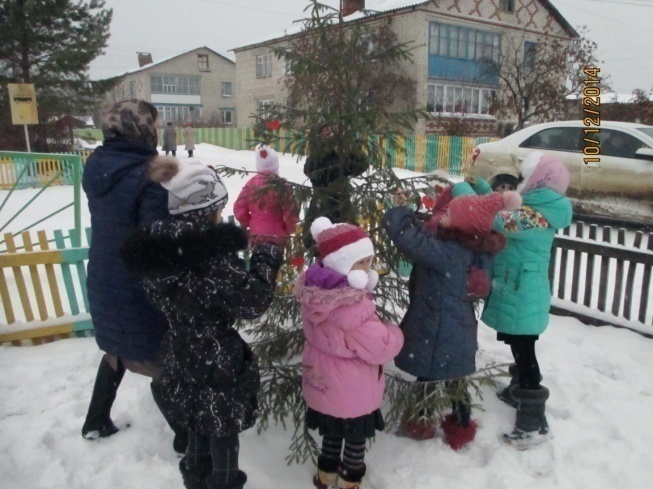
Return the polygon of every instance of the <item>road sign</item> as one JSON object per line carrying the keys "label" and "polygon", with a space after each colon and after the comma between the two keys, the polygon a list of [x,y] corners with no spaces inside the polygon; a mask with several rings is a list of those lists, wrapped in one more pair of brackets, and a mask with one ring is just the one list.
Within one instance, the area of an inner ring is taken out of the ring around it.
{"label": "road sign", "polygon": [[9,96],[12,118],[12,123],[15,125],[38,124],[38,116],[34,84],[8,84]]}

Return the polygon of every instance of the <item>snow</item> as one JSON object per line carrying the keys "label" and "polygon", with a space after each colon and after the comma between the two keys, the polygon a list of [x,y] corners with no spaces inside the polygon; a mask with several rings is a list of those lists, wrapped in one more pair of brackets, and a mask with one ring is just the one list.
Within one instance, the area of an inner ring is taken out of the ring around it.
{"label": "snow", "polygon": [[[484,410],[475,409],[473,416],[479,426],[475,442],[464,452],[455,452],[443,443],[441,433],[433,440],[417,442],[388,433],[379,434],[367,453],[368,475],[365,488],[374,489],[408,488],[427,489],[438,487],[473,489],[575,489],[582,487],[602,489],[651,487],[653,476],[653,454],[650,449],[653,425],[648,419],[653,409],[653,384],[650,379],[653,342],[630,330],[587,326],[572,318],[551,316],[549,328],[536,344],[545,385],[552,391],[546,409],[553,437],[548,443],[524,453],[502,444],[497,435],[513,426],[514,410],[497,400],[492,388],[482,387],[483,399],[474,399]],[[118,426],[132,425],[110,438],[92,441],[84,440],[80,433],[101,354],[92,338],[74,338],[37,346],[0,346],[0,478],[3,489],[141,489],[147,487],[178,489],[183,487],[177,466],[179,459],[172,448],[172,434],[151,398],[148,378],[128,373],[120,388],[112,414]],[[254,428],[241,434],[241,467],[249,474],[246,488],[283,487],[298,489],[311,487],[312,463],[285,465],[292,433],[276,425],[258,435]],[[200,143],[194,154],[203,163],[255,169],[254,154],[248,151],[231,151]],[[497,341],[493,329],[480,325],[477,367],[511,362],[509,347]],[[9,226],[15,231],[46,214],[46,208],[58,208],[73,196],[70,187],[49,188],[41,198],[47,205],[32,206]],[[305,182],[302,167],[292,155],[280,155],[281,175],[297,183]],[[35,193],[34,189],[16,191],[3,210],[3,216],[9,216]],[[49,229],[72,227],[72,211],[41,224]],[[234,176],[227,180],[231,203],[247,179]],[[84,203],[83,223],[88,226],[89,217]],[[184,151],[179,151],[180,160],[188,160]],[[7,192],[0,192],[1,203]]]}

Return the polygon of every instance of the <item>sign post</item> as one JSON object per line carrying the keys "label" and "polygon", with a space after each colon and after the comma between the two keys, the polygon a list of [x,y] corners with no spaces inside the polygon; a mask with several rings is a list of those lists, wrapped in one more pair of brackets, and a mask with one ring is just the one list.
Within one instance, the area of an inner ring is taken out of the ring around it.
{"label": "sign post", "polygon": [[34,84],[17,83],[15,84],[8,84],[9,98],[12,117],[12,123],[15,125],[24,125],[27,152],[31,152],[29,141],[29,137],[27,124],[38,124],[38,116]]}

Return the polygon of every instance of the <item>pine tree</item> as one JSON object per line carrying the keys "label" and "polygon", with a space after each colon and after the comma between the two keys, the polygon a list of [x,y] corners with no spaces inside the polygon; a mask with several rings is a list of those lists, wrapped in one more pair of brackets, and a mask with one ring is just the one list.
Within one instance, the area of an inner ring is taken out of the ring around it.
{"label": "pine tree", "polygon": [[[257,142],[273,143],[279,140],[279,129],[290,129],[291,135],[281,144],[295,154],[309,154],[325,144],[331,144],[339,155],[362,151],[367,157],[370,169],[342,188],[342,197],[353,204],[347,208],[352,213],[340,215],[340,221],[357,222],[365,228],[373,241],[376,255],[373,266],[382,276],[374,292],[379,316],[386,321],[398,324],[408,303],[406,275],[401,273],[407,266],[381,226],[382,217],[390,204],[392,194],[400,187],[414,194],[413,207],[421,206],[421,195],[429,193],[435,182],[449,183],[436,174],[400,180],[391,168],[388,150],[401,151],[399,135],[413,132],[413,125],[423,112],[415,108],[415,81],[402,74],[402,64],[412,62],[411,45],[398,41],[391,28],[392,19],[366,19],[346,23],[338,11],[312,0],[307,10],[310,14],[302,31],[282,46],[273,48],[275,55],[287,63],[289,74],[285,79],[289,103],[274,105],[256,119]],[[259,429],[264,430],[273,422],[294,428],[288,461],[302,462],[317,455],[317,444],[304,424],[305,407],[301,392],[301,355],[303,339],[299,304],[292,295],[292,288],[298,276],[314,258],[312,250],[303,245],[310,222],[302,221],[302,230],[289,242],[275,300],[265,316],[255,323],[243,323],[244,329],[256,339],[255,348],[261,367],[262,387],[259,393],[260,411]],[[443,405],[443,392],[420,401],[412,384],[397,375],[390,376],[388,429],[396,427],[401,413],[408,410],[411,416],[423,406]],[[293,195],[305,207],[315,191],[309,186],[293,184]],[[320,128],[327,123],[334,133],[327,143],[320,138]],[[240,171],[221,169],[225,175],[232,176]],[[432,411],[437,418],[442,409]]]}
{"label": "pine tree", "polygon": [[105,0],[0,0],[0,113],[0,133],[4,134],[1,148],[6,149],[23,149],[22,129],[11,125],[6,83],[35,83],[40,123],[32,132],[45,142],[41,149],[47,149],[47,142],[52,136],[52,128],[46,123],[54,117],[89,114],[113,81],[90,82],[87,72],[90,62],[102,53],[109,37],[109,27],[112,16],[112,9],[105,9]]}

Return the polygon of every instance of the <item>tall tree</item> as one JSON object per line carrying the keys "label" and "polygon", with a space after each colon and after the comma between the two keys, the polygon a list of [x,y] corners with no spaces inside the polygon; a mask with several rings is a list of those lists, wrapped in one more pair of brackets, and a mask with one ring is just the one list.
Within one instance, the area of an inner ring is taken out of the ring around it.
{"label": "tall tree", "polygon": [[582,93],[583,82],[587,77],[583,72],[584,68],[597,66],[598,62],[595,56],[597,44],[586,38],[582,28],[579,37],[569,40],[551,36],[542,36],[535,42],[529,42],[524,34],[504,37],[501,56],[497,59],[487,59],[483,62],[480,81],[498,80],[499,84],[495,97],[491,102],[491,112],[499,119],[517,120],[516,130],[523,128],[526,122],[544,122],[554,120],[566,114],[568,101],[566,96]]}
{"label": "tall tree", "polygon": [[[279,138],[279,129],[289,129],[291,134],[285,142],[294,154],[309,154],[324,145],[333,146],[339,155],[364,152],[370,165],[369,171],[339,189],[339,196],[352,201],[347,214],[340,215],[340,221],[358,222],[366,229],[374,244],[376,256],[373,267],[382,275],[375,291],[378,313],[385,320],[397,323],[407,305],[408,297],[405,269],[407,265],[380,225],[392,193],[400,186],[411,191],[417,197],[416,189],[429,189],[441,177],[431,176],[400,180],[392,170],[388,151],[402,151],[400,134],[413,132],[413,125],[422,112],[415,109],[415,82],[404,74],[412,61],[411,46],[398,40],[391,28],[392,19],[368,17],[347,23],[340,12],[312,0],[307,8],[309,15],[302,30],[285,44],[272,49],[276,55],[287,63],[288,73],[284,80],[288,91],[288,103],[274,105],[256,116],[259,142],[273,142]],[[260,428],[265,428],[272,422],[289,423],[294,429],[289,460],[300,461],[316,454],[316,443],[304,426],[304,405],[301,393],[301,353],[303,345],[302,325],[299,305],[292,295],[292,288],[299,274],[314,258],[299,234],[288,245],[276,297],[266,315],[254,324],[247,323],[248,332],[254,336],[262,373],[262,386],[259,394],[260,410]],[[411,384],[400,378],[391,378],[392,413],[388,417],[388,426],[393,427],[407,403],[417,406],[416,395],[407,395]],[[315,190],[308,186],[294,185],[293,196],[304,205],[310,200]],[[321,140],[320,130],[327,123],[334,133],[327,141]],[[443,406],[446,398],[435,394],[427,402]],[[305,234],[311,222],[302,221]]]}
{"label": "tall tree", "polygon": [[0,132],[3,136],[0,147],[22,149],[24,145],[14,136],[22,131],[11,126],[6,83],[35,83],[40,125],[34,129],[43,142],[49,140],[47,122],[54,117],[88,114],[112,82],[90,82],[87,72],[90,62],[102,53],[109,37],[109,28],[112,16],[112,9],[105,9],[105,0],[0,0],[0,113]]}

